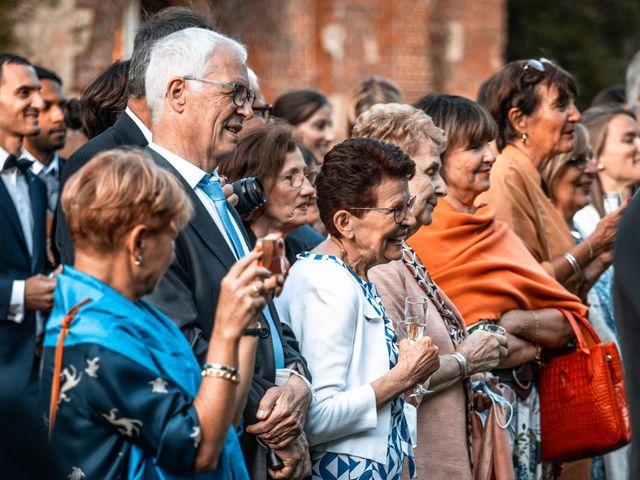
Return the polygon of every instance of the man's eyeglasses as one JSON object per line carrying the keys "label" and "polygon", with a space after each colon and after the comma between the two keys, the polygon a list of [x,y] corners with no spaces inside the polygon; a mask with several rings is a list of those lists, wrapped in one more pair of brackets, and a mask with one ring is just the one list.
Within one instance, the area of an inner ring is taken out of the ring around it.
{"label": "man's eyeglasses", "polygon": [[240,83],[215,80],[203,79],[188,75],[183,77],[184,80],[195,81],[217,85],[221,85],[233,88],[233,91],[228,93],[229,95],[233,95],[233,102],[238,107],[243,107],[247,102],[252,106],[256,96],[255,93],[244,85]]}
{"label": "man's eyeglasses", "polygon": [[368,210],[381,211],[388,214],[393,212],[395,224],[401,224],[405,218],[408,212],[412,212],[416,199],[414,195],[406,204],[396,207],[349,207],[345,210]]}
{"label": "man's eyeglasses", "polygon": [[286,176],[284,179],[287,180],[292,188],[299,188],[303,185],[305,177],[311,185],[315,187],[315,183],[317,176],[317,171],[313,170],[302,172],[297,172]]}
{"label": "man's eyeglasses", "polygon": [[258,106],[253,105],[253,111],[255,116],[259,116],[265,120],[267,120],[270,118],[273,107],[273,105],[271,104],[264,104],[266,105]]}

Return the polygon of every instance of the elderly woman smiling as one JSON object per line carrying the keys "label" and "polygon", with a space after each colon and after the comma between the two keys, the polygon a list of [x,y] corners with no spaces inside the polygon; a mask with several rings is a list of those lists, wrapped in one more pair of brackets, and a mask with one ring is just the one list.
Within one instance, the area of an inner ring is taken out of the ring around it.
{"label": "elderly woman smiling", "polygon": [[316,209],[316,192],[314,187],[316,172],[307,166],[290,127],[279,123],[270,123],[252,128],[241,137],[235,157],[223,162],[218,171],[233,182],[245,177],[255,177],[261,181],[266,191],[267,203],[248,215],[245,220],[248,225],[248,231],[255,239],[274,233],[285,236],[286,252],[291,264],[295,262],[297,254],[316,247],[324,238],[307,225],[309,209]]}
{"label": "elderly woman smiling", "polygon": [[181,186],[170,173],[158,168],[149,157],[135,151],[111,150],[97,156],[67,182],[61,201],[76,247],[76,267],[65,266],[57,281],[54,307],[46,327],[41,385],[49,413],[50,435],[69,478],[195,478],[195,472],[216,469],[201,478],[249,479],[235,431],[229,424],[240,419],[253,371],[257,338],[243,336],[248,327],[255,327],[257,315],[266,303],[266,296],[279,280],[257,265],[259,253],[253,252],[236,263],[224,278],[206,362],[202,371],[183,334],[172,321],[141,298],[152,291],[174,256],[173,240],[190,218],[191,206]]}
{"label": "elderly woman smiling", "polygon": [[[467,427],[472,420],[469,416],[471,401],[468,376],[495,368],[507,354],[506,337],[479,330],[468,336],[463,320],[457,310],[429,276],[418,255],[405,242],[401,259],[373,268],[369,276],[378,289],[388,312],[395,318],[402,319],[405,298],[409,296],[427,296],[431,305],[426,331],[440,351],[440,368],[430,379],[429,388],[436,393],[423,400],[418,411],[418,439],[415,454],[418,473],[434,478],[472,479],[472,459]],[[409,183],[410,192],[417,196],[413,211],[417,221],[416,228],[431,224],[433,211],[440,197],[446,195],[447,188],[440,174],[441,165],[440,154],[446,146],[444,131],[434,125],[430,117],[412,106],[393,104],[375,105],[359,117],[354,127],[354,135],[371,137],[397,145],[410,155],[416,164],[416,173]],[[461,369],[460,360],[466,363]]]}
{"label": "elderly woman smiling", "polygon": [[504,393],[514,405],[514,417],[510,425],[514,464],[517,479],[541,479],[539,407],[533,365],[540,356],[542,348],[564,346],[573,336],[569,323],[558,309],[562,308],[572,315],[585,318],[588,308],[549,275],[529,252],[523,243],[504,222],[497,221],[494,208],[489,205],[476,205],[476,198],[490,187],[490,173],[496,158],[490,144],[496,131],[495,125],[487,112],[474,102],[462,97],[447,95],[429,95],[418,101],[417,106],[433,118],[434,123],[445,130],[450,140],[444,153],[442,174],[447,184],[448,192],[434,210],[432,225],[422,228],[408,240],[434,278],[460,311],[468,327],[483,322],[495,322],[507,330],[509,353],[496,373],[506,386]]}
{"label": "elderly woman smiling", "polygon": [[415,409],[403,401],[402,394],[416,384],[425,381],[438,367],[437,349],[428,337],[419,338],[414,344],[404,340],[397,345],[394,331],[377,291],[366,275],[373,266],[400,259],[403,240],[416,222],[411,212],[414,199],[409,196],[408,182],[415,172],[415,164],[397,147],[367,137],[348,140],[334,147],[327,155],[317,182],[319,207],[322,218],[331,236],[312,251],[307,253],[293,266],[282,294],[276,302],[282,320],[292,326],[313,377],[316,399],[309,412],[306,427],[311,453],[313,478],[329,479],[348,478],[401,479],[405,460],[409,459],[409,474],[414,477],[412,445],[406,414],[415,415]]}
{"label": "elderly woman smiling", "polygon": [[577,92],[576,81],[571,74],[546,59],[515,60],[506,65],[482,86],[479,101],[493,117],[498,127],[497,146],[500,153],[491,172],[491,188],[478,197],[478,203],[490,203],[495,209],[497,219],[504,221],[522,240],[532,254],[549,274],[574,292],[580,291],[582,271],[601,254],[611,248],[619,215],[611,219],[611,229],[602,228],[579,244],[575,244],[563,218],[547,197],[543,189],[540,173],[546,164],[557,155],[572,150],[575,126],[582,118],[574,102]]}

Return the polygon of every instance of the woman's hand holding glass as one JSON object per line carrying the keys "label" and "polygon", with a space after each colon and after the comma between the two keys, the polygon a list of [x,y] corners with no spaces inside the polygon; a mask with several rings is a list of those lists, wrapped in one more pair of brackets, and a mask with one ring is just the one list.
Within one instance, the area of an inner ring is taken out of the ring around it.
{"label": "woman's hand holding glass", "polygon": [[399,342],[399,354],[398,361],[394,369],[405,382],[407,389],[427,381],[429,377],[439,369],[440,365],[437,346],[433,345],[431,338],[424,336],[414,341],[404,339]]}
{"label": "woman's hand holding glass", "polygon": [[240,338],[246,329],[254,326],[258,314],[266,305],[274,291],[281,288],[284,281],[283,275],[273,275],[268,269],[257,265],[262,253],[258,251],[254,250],[236,262],[221,282],[221,289],[216,314],[214,331],[218,331],[224,335],[233,338]]}
{"label": "woman's hand holding glass", "polygon": [[[404,318],[398,324],[397,330],[401,337],[404,338],[410,342],[414,342],[423,337],[426,331],[430,303],[426,297],[418,296],[410,296],[405,298],[404,313]],[[418,397],[432,392],[425,389],[421,382],[416,384],[412,397]]]}
{"label": "woman's hand holding glass", "polygon": [[[508,344],[506,335],[502,334],[498,331],[475,330],[461,343],[457,350],[460,353],[466,358],[470,375],[479,372],[488,371],[498,366],[506,357],[508,353]],[[503,328],[496,325],[497,328]]]}

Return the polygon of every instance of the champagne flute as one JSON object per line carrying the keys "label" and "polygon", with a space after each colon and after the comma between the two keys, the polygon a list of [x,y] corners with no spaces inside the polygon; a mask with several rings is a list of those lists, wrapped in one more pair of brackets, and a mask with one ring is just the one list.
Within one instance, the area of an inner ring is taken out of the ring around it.
{"label": "champagne flute", "polygon": [[[411,342],[415,342],[418,339],[424,336],[427,325],[427,319],[429,311],[429,302],[426,297],[418,296],[409,296],[405,298],[404,314],[404,318],[399,322],[400,326],[400,331],[404,337]],[[424,388],[423,384],[417,384],[410,397],[418,397],[433,392]]]}

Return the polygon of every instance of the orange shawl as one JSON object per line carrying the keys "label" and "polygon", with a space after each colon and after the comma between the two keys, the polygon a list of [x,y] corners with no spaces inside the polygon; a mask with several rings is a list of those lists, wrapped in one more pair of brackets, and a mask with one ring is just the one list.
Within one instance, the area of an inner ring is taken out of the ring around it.
{"label": "orange shawl", "polygon": [[473,215],[455,211],[446,200],[441,199],[433,213],[433,223],[427,227],[423,226],[408,241],[435,281],[445,292],[460,311],[468,326],[482,319],[496,320],[504,313],[512,309],[533,310],[547,308],[563,308],[580,317],[586,318],[588,309],[576,296],[570,293],[546,272],[531,254],[518,236],[503,222],[495,220],[495,212],[492,206],[482,205]]}

